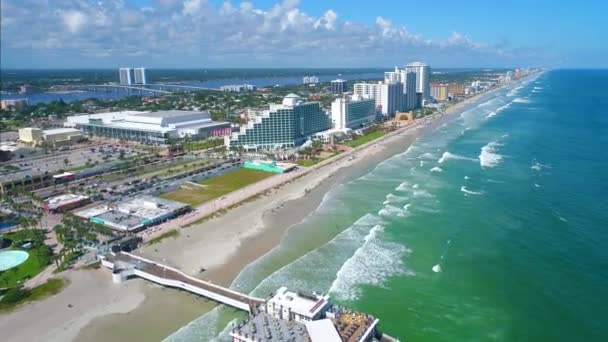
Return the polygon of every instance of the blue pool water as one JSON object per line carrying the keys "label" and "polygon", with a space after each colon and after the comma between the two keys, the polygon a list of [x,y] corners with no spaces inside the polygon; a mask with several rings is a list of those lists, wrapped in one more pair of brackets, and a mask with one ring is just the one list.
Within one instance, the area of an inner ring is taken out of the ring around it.
{"label": "blue pool water", "polygon": [[6,251],[0,252],[0,271],[4,271],[18,266],[23,263],[28,259],[29,255],[26,251],[13,250],[9,250],[11,251]]}

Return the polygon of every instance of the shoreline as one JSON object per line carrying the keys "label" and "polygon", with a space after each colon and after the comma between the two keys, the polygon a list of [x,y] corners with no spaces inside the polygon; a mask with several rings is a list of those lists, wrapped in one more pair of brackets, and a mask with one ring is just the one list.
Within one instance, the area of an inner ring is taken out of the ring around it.
{"label": "shoreline", "polygon": [[[165,239],[158,244],[144,246],[136,254],[166,263],[194,276],[229,286],[242,270],[278,246],[289,233],[290,228],[302,221],[316,210],[326,194],[350,174],[363,172],[366,166],[380,162],[411,145],[416,138],[434,129],[468,107],[504,88],[504,86],[490,90],[449,107],[446,112],[434,114],[350,151],[358,157],[348,160],[351,154],[347,152],[318,164],[309,171],[290,180],[286,183],[268,190],[254,200],[247,200],[231,208],[222,214],[179,229],[179,237]],[[42,317],[49,321],[55,320],[55,329],[45,330],[48,340],[84,340],[88,341],[129,340],[136,336],[152,340],[158,340],[170,335],[193,320],[210,311],[217,305],[205,299],[187,295],[178,291],[167,289],[139,280],[133,280],[120,285],[113,284],[107,270],[74,272],[93,272],[97,280],[93,291],[81,291],[91,284],[77,275],[63,292],[42,302],[24,306],[7,317],[36,317],[40,315],[33,308],[42,307],[46,310],[67,305],[52,298],[73,298],[76,289],[90,307],[68,321],[62,317]],[[158,321],[157,312],[172,309],[177,313],[164,322]],[[24,331],[15,333],[14,340],[24,340],[23,336],[33,333],[23,327]],[[154,328],[147,328],[147,324],[152,324]],[[24,319],[23,325],[32,318]],[[70,273],[69,278],[75,277]]]}

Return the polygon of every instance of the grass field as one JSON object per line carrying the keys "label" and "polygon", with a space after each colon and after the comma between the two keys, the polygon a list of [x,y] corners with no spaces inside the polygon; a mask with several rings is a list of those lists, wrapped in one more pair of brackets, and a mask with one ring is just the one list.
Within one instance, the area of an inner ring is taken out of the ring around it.
{"label": "grass field", "polygon": [[[25,303],[40,300],[56,294],[60,292],[65,287],[66,283],[63,279],[57,278],[51,278],[45,283],[30,290],[23,289],[13,290],[18,292],[11,296],[5,296],[0,302],[0,312],[8,312]],[[12,297],[10,299],[6,297]]]}
{"label": "grass field", "polygon": [[172,192],[163,194],[159,197],[186,203],[194,207],[213,199],[218,198],[228,193],[239,189],[274,175],[271,173],[241,168],[237,170],[231,171],[223,175],[207,179],[199,183],[205,187],[192,186],[189,188],[182,188]]}
{"label": "grass field", "polygon": [[11,287],[24,282],[28,279],[31,279],[49,265],[50,261],[50,252],[47,246],[41,246],[27,251],[29,255],[28,259],[22,264],[16,267],[0,273],[0,287]]}
{"label": "grass field", "polygon": [[382,130],[377,130],[358,137],[353,140],[343,143],[346,145],[354,148],[379,138],[386,134]]}

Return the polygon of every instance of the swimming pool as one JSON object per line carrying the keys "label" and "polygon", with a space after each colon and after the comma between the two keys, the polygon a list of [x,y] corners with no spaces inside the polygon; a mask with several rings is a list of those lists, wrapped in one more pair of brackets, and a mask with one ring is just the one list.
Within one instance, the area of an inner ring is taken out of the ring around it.
{"label": "swimming pool", "polygon": [[17,250],[11,250],[5,251],[0,252],[0,271],[4,271],[18,266],[27,260],[29,256],[28,252]]}

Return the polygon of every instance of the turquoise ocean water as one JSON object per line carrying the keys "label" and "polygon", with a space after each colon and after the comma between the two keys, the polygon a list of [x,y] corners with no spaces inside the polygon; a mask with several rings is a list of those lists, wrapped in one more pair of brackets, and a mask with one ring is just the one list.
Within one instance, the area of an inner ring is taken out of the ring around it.
{"label": "turquoise ocean water", "polygon": [[[376,165],[371,165],[330,190],[317,210],[302,223],[292,228],[281,245],[245,269],[234,282],[233,288],[264,296],[282,285],[330,293],[334,300],[375,315],[381,319],[381,328],[393,336],[410,341],[608,341],[608,71],[555,70],[523,83],[492,94],[436,130],[421,137],[409,148]],[[169,337],[168,341],[224,340],[231,321],[239,316],[232,310],[219,308],[196,320]]]}

